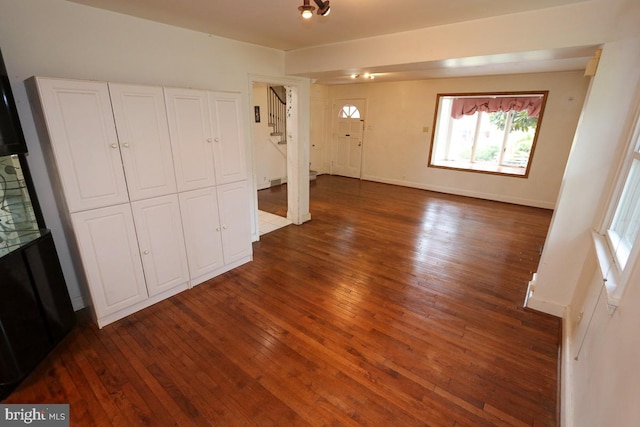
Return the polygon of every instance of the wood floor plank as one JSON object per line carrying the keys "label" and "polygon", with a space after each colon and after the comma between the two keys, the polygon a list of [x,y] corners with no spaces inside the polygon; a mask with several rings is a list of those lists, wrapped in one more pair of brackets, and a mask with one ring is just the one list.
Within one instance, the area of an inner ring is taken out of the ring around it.
{"label": "wood floor plank", "polygon": [[[78,326],[5,402],[10,403],[70,403],[72,425],[121,426],[356,426],[360,425],[461,427],[496,426],[557,426],[557,371],[560,319],[521,308],[528,282],[536,269],[551,217],[551,211],[332,176],[319,176],[311,185],[311,221],[301,226],[292,225],[264,235],[254,245],[254,261],[99,330],[83,311]],[[282,215],[286,212],[286,185],[259,191],[259,209]]]}

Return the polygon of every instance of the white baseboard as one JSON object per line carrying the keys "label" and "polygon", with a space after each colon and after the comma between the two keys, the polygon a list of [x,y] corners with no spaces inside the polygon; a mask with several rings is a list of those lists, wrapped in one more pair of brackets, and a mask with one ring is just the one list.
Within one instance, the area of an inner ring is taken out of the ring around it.
{"label": "white baseboard", "polygon": [[391,179],[369,175],[363,175],[362,179],[372,181],[415,188],[443,193],[489,200],[539,208],[550,209],[555,209],[555,201],[551,202],[539,200],[526,199],[513,196],[506,196],[498,194],[481,192],[477,191],[463,190],[457,188],[435,185],[413,182],[397,179]]}

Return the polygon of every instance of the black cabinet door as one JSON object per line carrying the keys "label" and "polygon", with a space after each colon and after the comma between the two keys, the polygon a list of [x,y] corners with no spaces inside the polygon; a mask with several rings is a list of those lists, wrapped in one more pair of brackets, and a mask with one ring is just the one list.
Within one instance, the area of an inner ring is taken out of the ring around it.
{"label": "black cabinet door", "polygon": [[33,281],[35,289],[39,297],[44,317],[53,343],[57,343],[68,333],[75,323],[75,314],[68,293],[67,288],[51,234],[46,234],[35,243],[24,249],[24,256]]}
{"label": "black cabinet door", "polygon": [[16,251],[0,259],[0,389],[4,386],[18,381],[28,373],[48,352],[53,347],[35,294],[31,282],[29,272],[20,251]]}

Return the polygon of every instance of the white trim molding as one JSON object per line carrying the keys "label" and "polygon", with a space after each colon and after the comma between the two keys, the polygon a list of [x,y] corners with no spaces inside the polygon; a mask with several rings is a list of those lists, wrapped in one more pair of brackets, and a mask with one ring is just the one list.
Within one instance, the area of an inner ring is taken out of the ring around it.
{"label": "white trim molding", "polygon": [[567,310],[567,307],[558,304],[554,302],[536,298],[535,293],[535,289],[537,277],[537,273],[534,273],[533,278],[528,285],[524,303],[524,307],[546,313],[561,318],[565,318]]}

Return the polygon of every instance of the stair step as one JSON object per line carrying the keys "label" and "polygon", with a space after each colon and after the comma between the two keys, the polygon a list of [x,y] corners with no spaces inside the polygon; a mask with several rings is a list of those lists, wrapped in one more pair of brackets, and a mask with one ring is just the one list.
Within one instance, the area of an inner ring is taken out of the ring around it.
{"label": "stair step", "polygon": [[282,136],[283,134],[283,132],[272,132],[271,131],[270,136]]}
{"label": "stair step", "polygon": [[285,140],[280,140],[282,141],[278,141],[278,145],[286,145],[287,143],[287,141]]}

